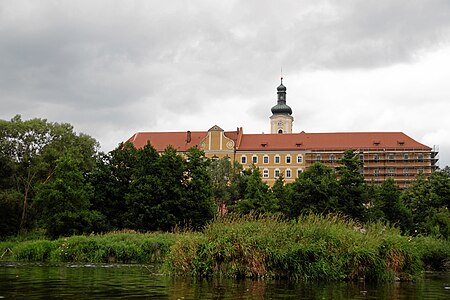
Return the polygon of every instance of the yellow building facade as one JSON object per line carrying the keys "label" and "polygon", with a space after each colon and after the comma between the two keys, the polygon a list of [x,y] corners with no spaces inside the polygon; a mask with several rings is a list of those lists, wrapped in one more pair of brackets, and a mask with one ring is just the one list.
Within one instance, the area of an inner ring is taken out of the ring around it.
{"label": "yellow building facade", "polygon": [[272,114],[270,118],[271,134],[244,134],[242,126],[234,131],[225,131],[216,124],[207,131],[157,132],[138,132],[127,140],[139,148],[150,142],[159,153],[170,145],[182,153],[193,147],[197,147],[203,150],[208,158],[215,159],[226,157],[241,164],[245,170],[254,166],[260,169],[263,180],[272,185],[278,177],[282,175],[286,182],[292,182],[305,170],[315,162],[320,162],[332,168],[338,167],[339,160],[346,150],[353,150],[359,157],[363,164],[362,172],[367,182],[379,183],[391,177],[401,187],[407,187],[416,177],[418,173],[428,176],[437,168],[438,152],[436,148],[432,148],[416,141],[402,132],[356,132],[320,133],[292,132],[293,124],[292,110],[286,103],[286,87],[281,83],[277,90],[277,103],[271,110]]}

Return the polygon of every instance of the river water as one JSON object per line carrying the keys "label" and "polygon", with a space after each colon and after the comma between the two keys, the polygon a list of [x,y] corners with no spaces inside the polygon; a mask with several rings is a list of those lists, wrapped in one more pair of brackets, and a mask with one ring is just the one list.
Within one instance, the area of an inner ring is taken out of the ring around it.
{"label": "river water", "polygon": [[128,265],[88,265],[72,264],[56,265],[21,263],[4,263],[0,264],[0,299],[163,299],[450,299],[450,273],[427,273],[424,278],[415,282],[375,284],[361,282],[353,283],[297,282],[281,280],[257,280],[211,279],[197,280],[190,278],[173,278],[156,273],[156,267],[152,266]]}

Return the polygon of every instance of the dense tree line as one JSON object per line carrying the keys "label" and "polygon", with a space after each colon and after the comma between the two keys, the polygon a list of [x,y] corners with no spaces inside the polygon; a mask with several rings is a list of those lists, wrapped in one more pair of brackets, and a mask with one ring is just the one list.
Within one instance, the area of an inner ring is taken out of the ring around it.
{"label": "dense tree line", "polygon": [[[255,168],[248,170],[240,177],[229,175],[222,176],[224,182],[214,186],[214,194],[217,202],[227,202],[230,211],[244,214],[254,211],[262,213],[278,213],[288,218],[294,219],[302,215],[311,213],[320,214],[336,213],[349,217],[362,223],[382,221],[400,227],[403,233],[413,235],[422,234],[426,235],[430,234],[447,239],[450,237],[450,214],[448,210],[450,202],[450,169],[436,170],[428,179],[420,174],[408,189],[401,190],[391,177],[379,185],[367,183],[362,174],[362,163],[354,152],[350,150],[345,152],[343,157],[339,162],[340,166],[334,169],[317,162],[306,170],[292,183],[285,183],[283,177],[279,177],[271,188],[261,179],[259,170]],[[229,170],[231,163],[226,158],[214,163],[221,170]]]}
{"label": "dense tree line", "polygon": [[170,146],[161,155],[149,144],[139,150],[129,143],[122,144],[108,153],[99,153],[97,141],[87,135],[75,133],[71,124],[52,123],[42,119],[22,120],[19,115],[8,121],[0,120],[0,236],[12,235],[37,228],[44,228],[48,235],[54,237],[65,235],[125,229],[142,231],[157,230],[170,230],[178,226],[199,229],[219,212],[279,214],[291,220],[308,213],[323,214],[338,213],[362,222],[384,221],[399,226],[405,234],[430,234],[449,239],[450,229],[450,216],[448,209],[450,198],[450,171],[448,167],[435,172],[427,179],[420,175],[408,189],[401,191],[391,178],[379,186],[366,183],[361,173],[362,164],[352,151],[347,151],[339,162],[340,166],[333,170],[317,162],[302,173],[294,182],[286,184],[281,175],[271,188],[262,180],[260,170],[255,167],[243,171],[242,165],[227,158],[210,160],[196,147],[181,156]]}
{"label": "dense tree line", "polygon": [[177,226],[198,229],[214,217],[216,210],[212,195],[212,186],[208,162],[203,152],[195,148],[190,149],[185,155],[181,156],[170,146],[161,155],[149,144],[141,149],[135,149],[131,143],[122,144],[112,151],[106,154],[98,152],[97,142],[92,138],[83,134],[77,135],[70,124],[51,123],[43,119],[22,120],[19,115],[8,121],[0,120],[0,236],[12,235],[37,228],[44,228],[48,235],[54,237],[66,235],[114,230],[127,228],[141,231],[154,230],[169,230]]}

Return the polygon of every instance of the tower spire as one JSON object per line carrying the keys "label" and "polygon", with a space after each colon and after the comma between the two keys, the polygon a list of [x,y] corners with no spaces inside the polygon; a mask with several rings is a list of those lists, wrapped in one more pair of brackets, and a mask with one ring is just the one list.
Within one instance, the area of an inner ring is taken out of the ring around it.
{"label": "tower spire", "polygon": [[286,103],[286,88],[283,84],[282,69],[281,70],[281,84],[277,88],[277,104],[271,108],[272,116],[270,117],[271,121],[271,133],[292,133],[292,125],[293,119],[292,114],[292,110]]}

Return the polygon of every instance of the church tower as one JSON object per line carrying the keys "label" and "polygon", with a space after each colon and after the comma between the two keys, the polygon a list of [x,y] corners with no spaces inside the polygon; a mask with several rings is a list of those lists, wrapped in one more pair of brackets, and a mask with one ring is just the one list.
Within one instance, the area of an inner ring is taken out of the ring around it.
{"label": "church tower", "polygon": [[293,123],[292,110],[286,103],[286,88],[283,84],[283,79],[281,76],[281,84],[277,88],[277,95],[278,97],[277,104],[271,108],[272,116],[270,117],[271,127],[271,132],[272,134],[276,133],[281,134],[288,133],[292,133],[292,125]]}

